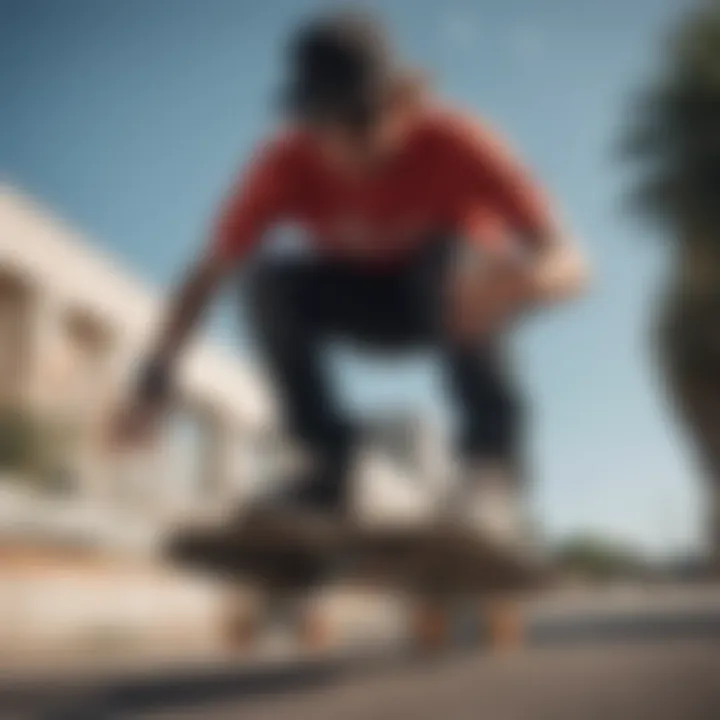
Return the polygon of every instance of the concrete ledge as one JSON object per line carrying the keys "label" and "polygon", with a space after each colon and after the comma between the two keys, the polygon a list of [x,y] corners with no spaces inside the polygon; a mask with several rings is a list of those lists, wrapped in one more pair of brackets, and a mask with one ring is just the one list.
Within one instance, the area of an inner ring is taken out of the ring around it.
{"label": "concrete ledge", "polygon": [[56,648],[87,649],[111,652],[118,648],[164,643],[168,646],[208,646],[217,640],[227,590],[223,584],[211,579],[181,573],[147,560],[131,559],[67,547],[5,546],[0,549],[0,660],[21,650],[51,652]]}

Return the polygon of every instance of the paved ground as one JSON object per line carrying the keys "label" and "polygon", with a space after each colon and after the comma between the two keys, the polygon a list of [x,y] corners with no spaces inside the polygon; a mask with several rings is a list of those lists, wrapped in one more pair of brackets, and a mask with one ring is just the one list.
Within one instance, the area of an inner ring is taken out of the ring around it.
{"label": "paved ground", "polygon": [[71,662],[71,657],[55,668],[7,667],[0,671],[0,720],[146,720],[242,719],[255,720],[374,720],[388,718],[459,720],[720,720],[720,593],[712,589],[657,593],[623,593],[586,600],[549,598],[546,608],[535,607],[530,649],[514,654],[494,655],[478,652],[411,664],[395,643],[393,654],[375,647],[370,653],[300,660],[294,653],[259,659],[215,656],[127,662]]}
{"label": "paved ground", "polygon": [[126,717],[228,720],[241,717],[245,720],[377,720],[381,719],[444,720],[626,720],[709,720],[720,718],[720,646],[715,642],[675,642],[671,644],[607,645],[601,648],[573,648],[536,650],[520,656],[460,658],[421,668],[388,670],[379,675],[350,679],[306,690],[295,688],[291,694],[250,701],[228,699],[183,711],[179,708],[157,715],[137,714]]}
{"label": "paved ground", "polygon": [[114,718],[121,720],[336,720],[436,720],[717,720],[720,716],[720,639],[716,636],[710,639],[616,642],[551,646],[503,656],[468,655],[410,664],[395,659],[360,663],[327,662],[285,663],[253,669],[223,666],[175,670],[166,675],[105,683],[96,681],[84,687],[37,686],[19,703],[0,705],[0,717],[9,720],[76,720]]}

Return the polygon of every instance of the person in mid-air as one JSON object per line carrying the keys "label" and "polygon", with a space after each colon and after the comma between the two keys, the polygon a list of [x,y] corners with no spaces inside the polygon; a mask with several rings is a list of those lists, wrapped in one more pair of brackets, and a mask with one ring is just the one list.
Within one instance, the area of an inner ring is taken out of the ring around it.
{"label": "person in mid-air", "polygon": [[214,293],[245,262],[274,226],[291,224],[303,231],[313,251],[308,254],[267,257],[247,265],[248,302],[255,334],[276,385],[291,433],[316,458],[311,468],[275,499],[279,506],[337,514],[346,510],[348,475],[359,430],[340,410],[323,363],[322,345],[329,340],[350,340],[387,353],[427,349],[438,352],[447,375],[449,395],[458,420],[457,454],[462,460],[463,487],[498,514],[513,515],[513,480],[520,451],[521,407],[503,357],[503,339],[513,322],[532,309],[576,295],[585,286],[585,265],[539,186],[487,126],[441,104],[417,76],[398,65],[381,28],[371,18],[342,14],[322,17],[300,28],[290,44],[288,81],[282,97],[283,127],[261,145],[229,196],[209,242],[172,299],[167,318],[142,367],[134,394],[118,422],[124,438],[138,440],[153,430],[172,391],[175,362]]}

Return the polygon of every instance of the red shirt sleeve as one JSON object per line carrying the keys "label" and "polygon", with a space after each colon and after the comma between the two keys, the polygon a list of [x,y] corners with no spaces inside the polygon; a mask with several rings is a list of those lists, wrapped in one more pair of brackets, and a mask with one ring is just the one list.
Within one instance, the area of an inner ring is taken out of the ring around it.
{"label": "red shirt sleeve", "polygon": [[290,167],[286,143],[276,142],[264,147],[257,153],[248,170],[243,173],[237,181],[222,209],[212,237],[212,251],[230,260],[238,260],[251,250],[260,240],[269,226],[286,214]]}
{"label": "red shirt sleeve", "polygon": [[550,230],[552,223],[549,201],[537,183],[502,141],[481,123],[459,122],[453,130],[453,135],[465,185],[464,202],[466,209],[466,229],[474,238],[491,244],[499,240],[506,230],[518,234],[522,239],[531,241],[535,238],[541,237]]}

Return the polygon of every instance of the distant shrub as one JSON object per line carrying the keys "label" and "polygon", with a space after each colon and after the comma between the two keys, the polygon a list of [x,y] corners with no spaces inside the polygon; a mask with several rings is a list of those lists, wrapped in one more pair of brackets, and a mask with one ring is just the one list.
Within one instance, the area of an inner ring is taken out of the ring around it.
{"label": "distant shrub", "polygon": [[649,563],[638,550],[610,539],[592,535],[577,535],[566,540],[555,550],[555,563],[561,570],[593,580],[602,581],[645,576],[649,569]]}
{"label": "distant shrub", "polygon": [[14,409],[0,410],[0,472],[6,473],[11,477],[20,478],[42,489],[57,492],[67,491],[73,484],[71,474],[68,470],[67,461],[71,454],[74,435],[71,429],[49,421],[36,418],[31,413]]}

